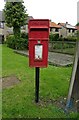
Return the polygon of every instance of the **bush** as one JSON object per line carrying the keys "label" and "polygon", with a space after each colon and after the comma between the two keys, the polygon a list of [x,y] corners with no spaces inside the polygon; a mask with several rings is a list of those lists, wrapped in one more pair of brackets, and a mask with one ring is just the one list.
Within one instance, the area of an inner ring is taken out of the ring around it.
{"label": "bush", "polygon": [[77,38],[78,37],[73,36],[69,36],[66,38],[64,38],[64,41],[69,41],[76,42]]}
{"label": "bush", "polygon": [[[75,42],[77,40],[77,37],[76,36],[69,36],[67,38],[59,37],[59,34],[53,34],[53,33],[50,33],[49,38],[51,43],[52,41],[72,41],[72,42]],[[79,36],[77,35],[77,36]],[[78,33],[77,33],[78,34]]]}
{"label": "bush", "polygon": [[57,41],[59,38],[59,34],[54,34],[50,33],[49,38],[51,42],[53,41]]}
{"label": "bush", "polygon": [[14,36],[15,35],[11,35],[7,36],[6,41],[8,47],[15,49],[23,50],[28,49],[28,35],[24,33],[22,33],[21,36],[21,38],[16,40]]}
{"label": "bush", "polygon": [[19,38],[21,39],[17,40],[16,44],[16,48],[19,50],[24,50],[28,48],[28,46],[27,39],[23,38]]}
{"label": "bush", "polygon": [[7,35],[6,42],[7,46],[14,49],[16,48],[16,41],[14,35],[9,35],[8,37]]}
{"label": "bush", "polygon": [[21,38],[29,39],[28,38],[28,34],[24,32],[21,33]]}

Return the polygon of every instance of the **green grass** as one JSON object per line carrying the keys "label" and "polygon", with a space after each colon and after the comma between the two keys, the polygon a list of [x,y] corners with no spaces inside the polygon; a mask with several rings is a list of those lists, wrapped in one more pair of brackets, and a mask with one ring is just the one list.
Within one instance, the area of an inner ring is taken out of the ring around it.
{"label": "green grass", "polygon": [[62,49],[54,49],[51,51],[56,52],[65,54],[74,55],[75,53],[75,48],[66,48]]}
{"label": "green grass", "polygon": [[2,56],[1,58],[2,54],[2,45],[0,45],[0,78],[2,75]]}
{"label": "green grass", "polygon": [[[2,87],[1,79],[0,80],[0,120],[2,117],[2,88],[1,85]],[[1,58],[2,54],[2,45],[0,43],[0,79],[2,76],[2,56]]]}
{"label": "green grass", "polygon": [[2,103],[3,101],[2,107],[3,109],[2,114],[3,118],[68,118],[76,117],[76,113],[72,113],[68,115],[65,114],[63,110],[58,107],[56,107],[56,105],[46,101],[55,100],[66,97],[68,93],[69,82],[71,73],[71,67],[60,67],[50,66],[49,64],[48,68],[41,68],[40,71],[40,101],[42,101],[38,104],[36,104],[34,100],[35,100],[35,70],[34,68],[30,68],[28,64],[28,58],[14,53],[12,49],[8,48],[4,45],[2,51],[2,76],[4,77],[14,75],[19,79],[20,79],[21,82],[18,84],[9,88],[3,90],[2,97],[3,98]]}
{"label": "green grass", "polygon": [[58,42],[54,42],[50,45],[52,45],[51,50],[51,51],[63,53],[67,54],[74,55],[75,51],[76,45],[75,43],[69,43],[68,41],[68,43],[64,41],[64,42],[63,44],[61,40],[59,43],[59,40]]}

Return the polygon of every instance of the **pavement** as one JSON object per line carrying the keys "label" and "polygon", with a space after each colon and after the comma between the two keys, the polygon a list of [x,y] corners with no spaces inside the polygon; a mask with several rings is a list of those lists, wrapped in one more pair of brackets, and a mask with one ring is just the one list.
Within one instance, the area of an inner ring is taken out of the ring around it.
{"label": "pavement", "polygon": [[[73,64],[74,56],[65,54],[57,53],[53,52],[49,52],[48,55],[48,60],[49,64],[59,66],[69,66]],[[20,54],[24,56],[27,56],[28,58],[29,54],[28,51],[24,51],[14,50],[15,53]]]}
{"label": "pavement", "polygon": [[49,52],[48,57],[49,64],[51,64],[59,66],[68,66],[73,64],[74,56],[65,54],[57,53],[53,52]]}

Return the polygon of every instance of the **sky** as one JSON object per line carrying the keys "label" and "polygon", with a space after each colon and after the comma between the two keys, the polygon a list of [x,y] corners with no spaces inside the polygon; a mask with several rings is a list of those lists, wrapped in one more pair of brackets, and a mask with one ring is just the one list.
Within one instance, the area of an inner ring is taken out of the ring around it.
{"label": "sky", "polygon": [[[53,22],[57,23],[62,22],[64,23],[67,22],[72,25],[75,25],[77,22],[77,3],[79,0],[24,0],[24,4],[27,10],[27,14],[28,12],[29,16],[33,16],[33,18],[38,19],[49,19]],[[1,4],[0,5],[0,9],[1,11],[4,7],[4,0],[0,0]]]}

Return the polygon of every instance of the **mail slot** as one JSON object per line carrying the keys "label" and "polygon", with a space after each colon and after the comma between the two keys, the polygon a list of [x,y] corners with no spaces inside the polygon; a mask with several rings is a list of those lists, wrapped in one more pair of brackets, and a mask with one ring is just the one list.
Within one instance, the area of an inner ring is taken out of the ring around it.
{"label": "mail slot", "polygon": [[28,31],[29,45],[29,66],[32,67],[47,67],[48,61],[48,48],[49,34],[49,20],[47,19],[31,19],[30,21],[29,19],[28,27]]}

